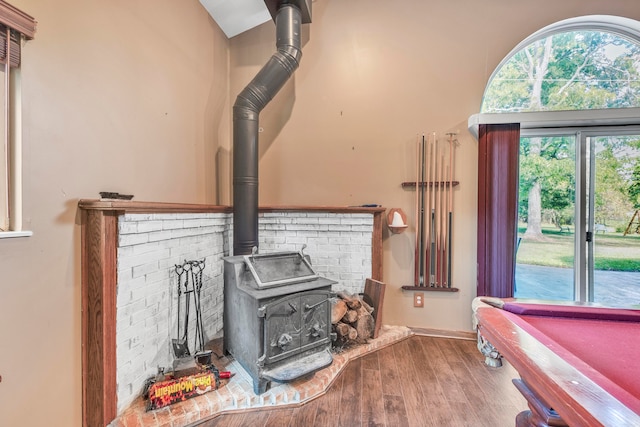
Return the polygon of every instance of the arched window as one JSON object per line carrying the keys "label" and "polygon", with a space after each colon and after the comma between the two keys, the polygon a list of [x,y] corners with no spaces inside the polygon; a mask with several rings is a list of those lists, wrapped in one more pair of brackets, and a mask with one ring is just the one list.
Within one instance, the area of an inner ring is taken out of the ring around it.
{"label": "arched window", "polygon": [[495,70],[486,88],[481,109],[481,113],[506,113],[534,111],[583,110],[640,107],[640,23],[631,19],[609,16],[589,16],[565,20],[547,27],[533,34],[513,49]]}
{"label": "arched window", "polygon": [[506,56],[493,73],[485,90],[480,114],[470,117],[469,129],[478,136],[478,294],[545,299],[592,301],[609,305],[626,305],[638,291],[638,286],[621,286],[628,283],[640,283],[640,236],[629,236],[629,230],[635,230],[640,210],[638,195],[640,160],[640,21],[610,16],[589,16],[569,19],[544,28],[522,41]]}

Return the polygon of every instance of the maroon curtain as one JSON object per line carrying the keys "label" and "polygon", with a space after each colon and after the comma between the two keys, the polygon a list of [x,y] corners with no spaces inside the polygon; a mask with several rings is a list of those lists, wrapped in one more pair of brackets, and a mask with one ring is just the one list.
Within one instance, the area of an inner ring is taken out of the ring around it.
{"label": "maroon curtain", "polygon": [[518,173],[520,128],[519,124],[479,125],[478,181],[477,292],[477,296],[512,297],[514,292],[515,254],[517,234]]}

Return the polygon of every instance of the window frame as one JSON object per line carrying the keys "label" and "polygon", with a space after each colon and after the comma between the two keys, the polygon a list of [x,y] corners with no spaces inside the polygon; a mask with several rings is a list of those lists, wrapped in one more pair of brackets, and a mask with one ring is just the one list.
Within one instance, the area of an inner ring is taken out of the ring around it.
{"label": "window frame", "polygon": [[[608,15],[589,15],[564,20],[551,24],[535,32],[516,45],[502,60],[494,70],[490,76],[486,85],[481,104],[481,109],[488,89],[495,76],[499,73],[503,66],[514,57],[518,53],[530,45],[535,42],[560,33],[579,31],[599,31],[614,34],[627,39],[635,43],[640,44],[640,22],[633,19],[618,16]],[[508,114],[522,114],[520,113],[505,113]],[[578,110],[582,112],[590,110]]]}
{"label": "window frame", "polygon": [[[5,32],[0,35],[0,40],[4,45],[4,56],[0,61],[4,67],[4,80],[3,84],[5,88],[4,105],[4,111],[5,131],[3,135],[4,154],[1,160],[4,164],[5,179],[3,184],[6,196],[0,205],[2,211],[4,229],[0,229],[0,239],[31,236],[33,232],[23,230],[22,197],[23,193],[22,180],[22,151],[21,76],[20,69],[22,53],[22,46],[25,41],[33,39],[36,31],[36,22],[34,18],[4,1],[0,0],[0,24]],[[14,36],[17,40],[12,42]]]}

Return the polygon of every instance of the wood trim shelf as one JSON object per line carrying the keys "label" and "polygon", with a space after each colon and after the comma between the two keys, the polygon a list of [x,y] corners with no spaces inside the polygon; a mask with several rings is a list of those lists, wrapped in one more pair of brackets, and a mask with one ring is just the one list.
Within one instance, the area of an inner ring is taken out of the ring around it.
{"label": "wood trim shelf", "polygon": [[445,288],[445,287],[420,286],[402,286],[401,289],[411,291],[424,291],[447,292],[458,292],[459,290],[458,288],[450,287]]}
{"label": "wood trim shelf", "polygon": [[232,213],[232,207],[221,205],[193,204],[137,201],[133,201],[110,199],[100,199],[96,200],[90,199],[81,199],[78,203],[79,209],[87,211],[91,210],[108,211],[112,211],[126,213],[214,213],[223,212]]}

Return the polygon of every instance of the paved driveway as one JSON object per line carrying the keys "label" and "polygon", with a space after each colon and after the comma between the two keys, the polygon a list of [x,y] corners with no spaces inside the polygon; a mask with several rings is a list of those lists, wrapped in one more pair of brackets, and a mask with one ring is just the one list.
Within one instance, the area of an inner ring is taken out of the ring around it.
{"label": "paved driveway", "polygon": [[[520,264],[516,264],[516,281],[515,296],[521,298],[532,298],[556,300],[573,300],[573,269]],[[594,274],[595,288],[595,302],[611,306],[627,306],[640,304],[640,272],[625,272],[596,270]]]}

